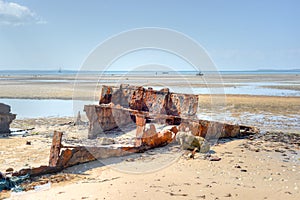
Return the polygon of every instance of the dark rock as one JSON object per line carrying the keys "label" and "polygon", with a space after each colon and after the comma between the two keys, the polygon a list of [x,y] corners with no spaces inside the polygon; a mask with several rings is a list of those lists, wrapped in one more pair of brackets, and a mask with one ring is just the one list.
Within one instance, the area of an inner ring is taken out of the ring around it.
{"label": "dark rock", "polygon": [[209,161],[220,161],[222,159],[219,157],[211,157],[210,156]]}
{"label": "dark rock", "polygon": [[231,193],[227,193],[229,194],[225,195],[225,197],[232,197]]}
{"label": "dark rock", "polygon": [[10,131],[9,127],[11,123],[16,117],[16,115],[10,113],[10,106],[2,103],[0,103],[0,135],[5,135],[10,133]]}
{"label": "dark rock", "polygon": [[6,168],[6,173],[11,173],[15,170],[12,168],[8,168],[7,170]]}
{"label": "dark rock", "polygon": [[6,114],[10,113],[10,106],[2,103],[0,103],[0,113],[2,114]]}

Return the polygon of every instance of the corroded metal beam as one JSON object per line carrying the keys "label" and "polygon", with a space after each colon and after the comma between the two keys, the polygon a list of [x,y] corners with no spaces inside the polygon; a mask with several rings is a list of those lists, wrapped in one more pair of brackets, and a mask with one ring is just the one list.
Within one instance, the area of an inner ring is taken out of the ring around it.
{"label": "corroded metal beam", "polygon": [[52,143],[50,151],[49,166],[52,167],[56,167],[58,163],[60,153],[62,137],[63,133],[62,132],[54,131],[53,140],[52,138]]}

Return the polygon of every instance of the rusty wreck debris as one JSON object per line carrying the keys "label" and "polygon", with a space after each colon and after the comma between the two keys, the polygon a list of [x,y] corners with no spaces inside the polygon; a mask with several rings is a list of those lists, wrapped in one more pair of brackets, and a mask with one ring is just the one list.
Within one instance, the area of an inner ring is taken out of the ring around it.
{"label": "rusty wreck debris", "polygon": [[[169,144],[174,138],[170,131],[165,131],[162,133],[157,133],[146,140],[143,140],[142,145],[137,147],[135,146],[109,147],[100,146],[98,147],[74,146],[66,146],[62,145],[62,139],[63,133],[61,132],[55,131],[53,137],[52,143],[50,151],[49,164],[34,168],[26,168],[12,173],[12,176],[21,176],[28,175],[32,177],[38,176],[46,174],[55,173],[59,172],[66,168],[79,164],[93,161],[98,159],[102,159],[112,157],[116,157],[123,156],[134,153],[143,152],[150,149],[157,147],[163,146]],[[154,139],[155,137],[155,142],[150,142]]]}
{"label": "rusty wreck debris", "polygon": [[255,127],[244,126],[198,119],[196,115],[198,106],[198,95],[186,94],[179,94],[170,92],[168,88],[157,91],[150,88],[146,89],[140,86],[132,86],[123,84],[118,87],[102,86],[100,96],[99,105],[85,105],[84,110],[89,120],[90,125],[89,130],[89,138],[95,138],[99,134],[115,128],[120,128],[130,123],[135,123],[137,128],[136,133],[137,140],[136,143],[137,146],[141,144],[140,140],[145,128],[146,123],[155,124],[176,125],[180,131],[190,130],[193,135],[204,137],[208,139],[212,138],[235,137],[257,132]]}
{"label": "rusty wreck debris", "polygon": [[0,103],[0,137],[2,136],[6,136],[10,134],[10,125],[15,118],[16,118],[16,114],[12,114],[10,108],[10,106],[2,103]]}
{"label": "rusty wreck debris", "polygon": [[[36,176],[51,173],[58,172],[68,167],[87,162],[110,157],[124,156],[132,153],[143,152],[150,149],[166,145],[174,141],[177,133],[188,132],[197,138],[203,137],[209,141],[210,138],[235,137],[248,135],[257,133],[259,130],[254,127],[217,122],[205,120],[197,119],[198,95],[171,93],[168,88],[157,91],[150,88],[146,89],[142,87],[126,85],[121,85],[117,87],[103,86],[102,88],[98,105],[85,105],[84,110],[89,120],[89,139],[94,139],[101,133],[117,128],[121,131],[123,126],[130,124],[134,124],[136,133],[134,145],[109,146],[70,146],[62,145],[62,139],[63,133],[55,131],[53,137],[50,153],[49,164],[35,168],[22,169],[18,172],[14,172],[12,176],[19,176],[28,174],[31,176]],[[164,130],[159,130],[155,125],[165,125]]]}

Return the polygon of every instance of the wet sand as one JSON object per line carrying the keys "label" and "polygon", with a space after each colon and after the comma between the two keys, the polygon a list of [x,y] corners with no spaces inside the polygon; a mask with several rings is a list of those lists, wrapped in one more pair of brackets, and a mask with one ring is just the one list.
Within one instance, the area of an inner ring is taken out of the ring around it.
{"label": "wet sand", "polygon": [[[283,89],[290,90],[299,91],[300,82],[298,74],[268,75],[222,75],[222,77],[215,75],[194,76],[190,75],[186,76],[176,76],[172,75],[162,76],[143,76],[117,75],[111,76],[107,75],[103,76],[99,75],[82,75],[78,76],[72,75],[43,75],[37,76],[30,75],[0,76],[0,98],[25,98],[29,99],[33,98],[40,99],[72,99],[75,91],[75,96],[86,97],[86,95],[94,94],[98,90],[99,84],[112,85],[117,85],[121,83],[146,86],[174,87],[195,88],[222,88],[237,87],[245,85],[253,84],[263,88]],[[228,97],[232,96],[227,94]]]}
{"label": "wet sand", "polygon": [[[0,199],[11,195],[11,199],[154,199],[286,199],[298,199],[299,195],[300,170],[299,145],[292,144],[282,141],[273,141],[263,138],[249,138],[251,139],[221,140],[220,144],[212,147],[212,156],[221,157],[220,161],[211,161],[204,159],[202,154],[196,154],[196,159],[188,159],[187,152],[181,152],[185,155],[177,157],[172,164],[152,173],[138,174],[120,172],[118,169],[129,166],[133,169],[143,164],[149,167],[153,164],[157,164],[174,154],[173,150],[176,145],[156,149],[152,151],[125,157],[117,160],[113,159],[106,161],[103,167],[103,163],[97,161],[72,167],[63,171],[57,176],[68,176],[77,178],[63,178],[59,181],[52,181],[51,187],[43,191],[30,191],[20,194],[1,192]],[[226,95],[226,107],[213,114],[210,109],[212,98],[208,95],[200,95],[200,113],[204,115],[217,118],[220,113],[224,113],[227,122],[258,126],[264,132],[284,131],[285,134],[300,132],[299,123],[300,97],[257,96],[251,95]],[[53,130],[59,130],[65,132],[64,141],[76,139],[87,134],[87,127],[83,126],[78,129],[68,122],[74,122],[74,118],[42,118],[38,119],[29,119],[15,120],[11,127],[24,129],[36,128],[28,133],[26,137],[16,136],[0,139],[0,171],[5,171],[8,167],[12,167],[16,170],[30,166],[34,167],[47,164]],[[43,76],[39,77],[25,76],[8,77],[1,77],[0,82],[1,98],[73,99],[74,76]],[[238,76],[228,75],[223,77],[226,88],[238,83],[263,81],[286,83],[285,88],[291,89],[300,82],[295,75],[244,75]],[[80,80],[85,81],[81,86],[80,96],[94,94],[96,86],[94,82],[88,82],[97,79],[93,76],[86,76]],[[171,85],[182,85],[186,83],[176,82],[178,77],[169,77],[146,77],[153,82],[165,82],[164,86]],[[128,77],[127,83],[139,83],[146,85],[144,78]],[[190,83],[196,87],[206,86],[199,82],[199,77],[190,77]],[[106,84],[112,84],[121,77],[105,77]],[[32,145],[26,145],[26,141],[30,141]],[[34,181],[39,184],[39,179]],[[265,87],[277,87],[273,85]]]}
{"label": "wet sand", "polygon": [[[0,98],[42,99],[60,99],[73,100],[84,99],[93,100],[98,98],[99,94],[99,84],[114,85],[122,83],[148,86],[158,85],[161,87],[167,87],[210,88],[224,86],[224,88],[237,87],[246,84],[258,85],[258,88],[269,88],[286,89],[297,92],[300,85],[299,75],[295,74],[272,74],[264,74],[260,75],[223,75],[221,81],[218,76],[206,75],[202,77],[196,76],[187,76],[183,77],[171,75],[165,76],[146,76],[142,77],[134,76],[125,76],[115,75],[111,76],[83,75],[77,77],[74,75],[46,75],[34,76],[30,75],[8,76],[0,76]],[[208,116],[220,116],[220,114],[228,121],[232,123],[243,123],[262,126],[262,129],[275,129],[271,125],[277,122],[276,130],[284,130],[300,132],[300,122],[299,118],[300,102],[300,96],[283,96],[257,95],[239,95],[227,94],[219,95],[219,100],[215,101],[215,95],[201,94],[200,96],[199,113]],[[220,107],[214,107],[221,101]],[[189,90],[183,90],[183,92],[189,92]],[[217,118],[215,120],[223,120]]]}

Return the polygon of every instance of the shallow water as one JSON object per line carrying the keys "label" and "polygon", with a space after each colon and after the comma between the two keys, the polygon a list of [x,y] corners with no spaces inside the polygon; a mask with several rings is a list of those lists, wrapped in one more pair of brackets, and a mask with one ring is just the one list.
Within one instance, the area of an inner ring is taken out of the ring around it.
{"label": "shallow water", "polygon": [[300,133],[300,115],[277,115],[270,113],[265,112],[255,113],[244,112],[242,113],[232,113],[228,111],[222,114],[218,113],[213,113],[208,110],[204,110],[197,115],[199,119],[217,121],[222,121],[227,122],[233,124],[241,124],[259,127],[263,131],[287,131]]}
{"label": "shallow water", "polygon": [[275,96],[300,96],[300,91],[291,90],[281,89],[266,88],[253,86],[237,86],[239,87],[235,87],[215,88],[211,88],[213,89],[207,88],[193,88],[193,90],[195,94],[220,94],[219,90],[220,91],[224,90],[224,94],[231,94],[252,95],[256,95]]}
{"label": "shallow water", "polygon": [[11,107],[11,113],[16,114],[17,114],[17,119],[29,118],[48,117],[67,117],[74,116],[73,109],[73,101],[71,100],[63,100],[49,99],[45,100],[27,99],[0,99],[0,103],[4,103],[10,105]]}
{"label": "shallow water", "polygon": [[[265,85],[260,85],[256,83],[257,84],[249,85],[240,85],[233,87],[214,87],[210,88],[190,87],[169,87],[171,92],[183,93],[204,94],[224,94],[224,95],[228,94],[245,95],[250,95],[271,96],[300,96],[300,91],[294,90],[280,89],[270,88],[260,87]],[[153,86],[153,89],[158,90],[162,89],[164,87],[161,87]],[[272,85],[274,84],[269,84]]]}

